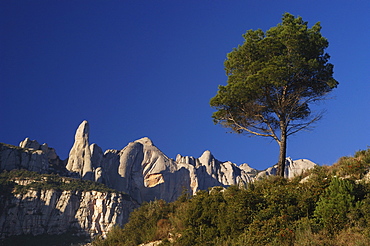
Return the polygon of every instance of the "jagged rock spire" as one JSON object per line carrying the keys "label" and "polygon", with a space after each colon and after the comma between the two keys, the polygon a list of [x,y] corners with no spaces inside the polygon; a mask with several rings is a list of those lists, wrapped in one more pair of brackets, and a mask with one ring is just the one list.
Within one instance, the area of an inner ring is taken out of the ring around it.
{"label": "jagged rock spire", "polygon": [[30,140],[29,138],[25,138],[25,140],[21,141],[19,145],[19,147],[24,148],[32,149],[36,150],[40,149],[40,145],[41,146],[36,140]]}
{"label": "jagged rock spire", "polygon": [[93,179],[92,175],[92,171],[91,154],[89,143],[89,124],[85,119],[79,126],[76,132],[75,137],[75,141],[73,146],[70,152],[68,162],[66,166],[67,170],[74,172],[79,173],[82,178],[91,180]]}

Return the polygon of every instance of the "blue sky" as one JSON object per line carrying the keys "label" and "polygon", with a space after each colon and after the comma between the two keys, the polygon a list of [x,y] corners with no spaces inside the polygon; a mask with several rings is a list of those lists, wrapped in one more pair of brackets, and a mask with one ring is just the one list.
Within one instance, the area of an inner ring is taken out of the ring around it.
{"label": "blue sky", "polygon": [[209,100],[216,94],[218,85],[225,85],[227,80],[223,65],[227,53],[243,42],[242,34],[248,30],[260,28],[265,31],[281,22],[282,13],[288,12],[309,22],[309,27],[320,20],[323,34],[329,41],[328,52],[334,65],[334,76],[340,83],[331,95],[331,99],[320,105],[320,109],[326,109],[327,113],[313,131],[297,133],[289,139],[287,154],[294,159],[307,158],[319,164],[333,164],[341,156],[349,155],[370,145],[370,96],[369,60],[370,56],[370,1],[288,0],[283,1],[269,0],[252,1],[216,0],[182,0],[62,1],[0,1],[0,142],[17,145],[25,136],[55,148],[62,159],[66,159],[73,144],[75,130],[85,118],[90,124],[90,143],[95,142],[104,149],[121,149],[130,142],[145,136],[151,138],[155,145],[171,158],[175,158],[177,154],[199,157],[204,150],[210,150],[216,158],[222,161],[229,160],[237,164],[247,163],[258,169],[264,169],[276,163],[278,155],[278,146],[274,141],[265,138],[251,137],[227,133],[227,129],[213,124],[211,116],[214,110],[209,106]]}

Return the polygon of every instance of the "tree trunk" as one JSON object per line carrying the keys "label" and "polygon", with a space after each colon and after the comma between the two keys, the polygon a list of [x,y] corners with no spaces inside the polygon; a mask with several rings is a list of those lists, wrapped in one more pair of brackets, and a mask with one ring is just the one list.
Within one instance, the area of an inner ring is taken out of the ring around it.
{"label": "tree trunk", "polygon": [[285,169],[286,158],[287,140],[286,126],[281,126],[281,135],[279,145],[280,149],[279,150],[279,156],[278,165],[277,176],[279,176],[284,177]]}

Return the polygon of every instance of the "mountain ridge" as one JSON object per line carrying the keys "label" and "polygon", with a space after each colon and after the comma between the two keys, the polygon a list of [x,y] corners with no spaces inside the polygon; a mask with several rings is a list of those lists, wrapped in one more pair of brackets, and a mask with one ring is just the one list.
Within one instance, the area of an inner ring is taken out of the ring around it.
{"label": "mountain ridge", "polygon": [[[276,165],[261,171],[254,169],[247,164],[237,165],[229,161],[218,161],[209,150],[204,151],[199,157],[177,155],[175,159],[169,158],[156,146],[150,138],[144,137],[131,142],[120,150],[109,149],[104,152],[96,143],[90,144],[89,139],[90,129],[89,124],[85,119],[78,127],[75,134],[75,140],[67,159],[61,160],[55,149],[28,138],[20,142],[19,146],[0,143],[0,172],[23,169],[43,174],[57,174],[61,176],[88,182],[98,182],[118,192],[109,191],[105,192],[80,191],[76,194],[44,188],[40,191],[29,189],[26,194],[2,196],[0,204],[4,209],[0,214],[0,237],[27,234],[38,235],[44,233],[52,233],[59,234],[74,230],[81,234],[95,235],[100,234],[105,235],[115,224],[122,225],[126,222],[131,211],[142,203],[161,199],[167,202],[173,202],[185,191],[194,196],[198,191],[207,189],[217,186],[225,187],[234,186],[245,187],[252,181],[276,174]],[[317,165],[310,161],[303,159],[295,161],[288,158],[285,173],[286,178],[291,178]],[[59,215],[59,220],[45,220],[45,214],[40,211],[50,211],[49,216]],[[127,194],[131,198],[120,203],[120,192]],[[100,204],[105,207],[105,213],[100,216],[95,212],[100,210]],[[59,209],[54,206],[59,203],[69,209]],[[19,223],[9,223],[9,221],[26,221]],[[70,221],[67,227],[63,221]],[[36,180],[26,182],[41,182]],[[116,203],[120,204],[118,211]],[[24,182],[22,187],[27,187]]]}
{"label": "mountain ridge", "polygon": [[[20,142],[19,149],[2,146],[0,150],[0,170],[9,170],[22,168],[32,171],[43,173],[57,172],[64,176],[69,176],[102,183],[113,189],[127,193],[139,202],[162,199],[168,202],[176,200],[185,188],[193,195],[199,190],[206,190],[211,187],[216,186],[245,185],[250,182],[276,173],[277,167],[273,166],[263,170],[258,170],[251,167],[246,163],[238,165],[229,161],[218,161],[209,150],[205,150],[199,157],[177,155],[175,159],[170,158],[157,147],[149,137],[143,137],[129,143],[120,150],[109,149],[104,151],[95,143],[89,144],[90,127],[88,121],[84,120],[78,127],[75,134],[75,141],[66,160],[61,160],[54,149],[45,144],[40,144],[35,140],[26,139]],[[286,162],[285,177],[291,178],[308,169],[313,168],[316,164],[306,159],[294,160],[287,158]]]}

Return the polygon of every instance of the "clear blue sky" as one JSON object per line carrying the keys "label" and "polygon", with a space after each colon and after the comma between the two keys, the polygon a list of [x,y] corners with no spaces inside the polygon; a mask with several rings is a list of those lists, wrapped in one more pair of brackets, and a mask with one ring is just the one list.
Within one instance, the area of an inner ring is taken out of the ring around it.
{"label": "clear blue sky", "polygon": [[26,137],[47,143],[56,149],[62,159],[66,158],[73,143],[75,130],[84,119],[90,121],[90,143],[95,142],[104,149],[121,149],[130,142],[145,136],[151,138],[155,145],[171,158],[175,158],[178,153],[198,157],[206,150],[210,150],[216,158],[222,161],[229,160],[237,164],[247,163],[258,169],[264,169],[276,163],[278,154],[277,144],[269,139],[226,133],[227,129],[213,124],[211,116],[213,111],[208,102],[216,93],[218,84],[226,84],[227,79],[224,72],[223,63],[228,52],[243,42],[242,34],[251,28],[266,30],[280,23],[284,11],[303,18],[311,26],[319,20],[323,28],[322,33],[329,41],[330,45],[327,50],[335,67],[334,77],[341,83],[331,96],[334,98],[319,106],[328,112],[313,131],[299,133],[289,139],[287,155],[294,159],[307,158],[319,164],[333,164],[339,157],[353,153],[370,145],[370,66],[370,1],[326,0],[264,0],[223,0],[172,0],[70,1],[9,0],[0,2],[0,142],[16,145]]}

